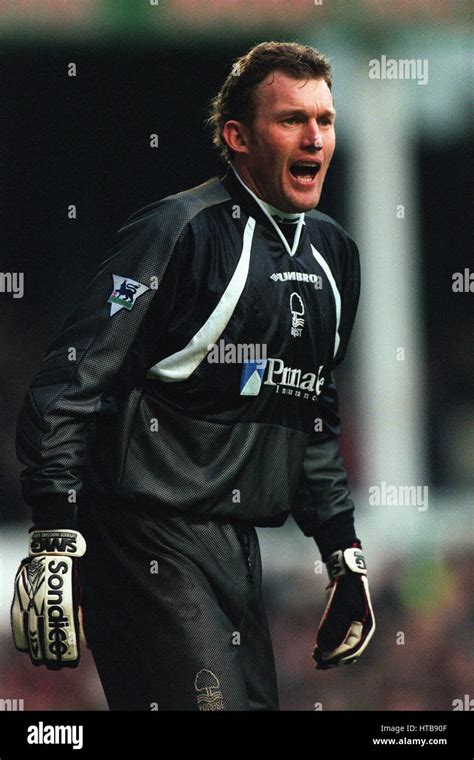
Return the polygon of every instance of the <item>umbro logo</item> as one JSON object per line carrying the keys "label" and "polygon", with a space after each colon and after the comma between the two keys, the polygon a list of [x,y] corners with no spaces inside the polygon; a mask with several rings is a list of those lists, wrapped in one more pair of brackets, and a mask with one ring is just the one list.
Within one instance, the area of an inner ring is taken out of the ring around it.
{"label": "umbro logo", "polygon": [[307,273],[295,271],[290,272],[284,272],[272,273],[269,278],[276,282],[281,282],[294,281],[314,284],[315,289],[322,289],[322,277],[312,273]]}

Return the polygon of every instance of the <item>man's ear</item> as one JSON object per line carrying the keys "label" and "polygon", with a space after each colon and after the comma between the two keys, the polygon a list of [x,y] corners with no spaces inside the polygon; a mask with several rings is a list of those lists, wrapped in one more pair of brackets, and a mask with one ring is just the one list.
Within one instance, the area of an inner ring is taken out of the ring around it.
{"label": "man's ear", "polygon": [[244,124],[236,120],[228,120],[223,127],[223,137],[229,149],[236,154],[245,155],[249,153],[248,144],[248,138],[249,140],[248,130]]}

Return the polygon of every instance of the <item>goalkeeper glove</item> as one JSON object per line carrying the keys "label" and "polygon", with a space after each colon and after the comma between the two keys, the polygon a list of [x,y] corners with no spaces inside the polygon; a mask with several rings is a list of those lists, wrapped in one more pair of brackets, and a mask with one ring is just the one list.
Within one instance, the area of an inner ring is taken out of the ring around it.
{"label": "goalkeeper glove", "polygon": [[30,532],[29,556],[22,561],[16,576],[14,595],[11,611],[11,621],[14,643],[19,651],[28,652],[34,665],[45,665],[49,669],[57,670],[63,667],[77,667],[80,657],[80,631],[75,558],[83,556],[86,550],[86,541],[77,530],[53,529],[42,530],[32,528]]}
{"label": "goalkeeper glove", "polygon": [[316,662],[316,669],[322,670],[337,666],[356,662],[367,646],[375,630],[375,621],[369,591],[364,554],[361,549],[352,547],[332,553],[326,563],[330,582],[328,588],[328,601],[317,634],[313,657]]}

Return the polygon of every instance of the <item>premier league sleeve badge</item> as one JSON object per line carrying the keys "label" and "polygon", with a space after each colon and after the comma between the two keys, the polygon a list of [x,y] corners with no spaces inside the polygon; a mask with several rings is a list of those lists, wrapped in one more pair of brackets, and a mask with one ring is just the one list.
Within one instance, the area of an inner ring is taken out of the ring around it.
{"label": "premier league sleeve badge", "polygon": [[131,311],[138,297],[150,289],[149,287],[134,280],[132,278],[120,276],[113,274],[113,282],[114,288],[107,302],[111,304],[110,317],[123,308]]}

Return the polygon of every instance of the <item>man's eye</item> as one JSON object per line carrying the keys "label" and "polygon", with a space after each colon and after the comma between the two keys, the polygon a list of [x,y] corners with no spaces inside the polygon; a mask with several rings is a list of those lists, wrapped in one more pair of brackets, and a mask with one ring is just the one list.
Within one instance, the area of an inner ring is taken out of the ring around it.
{"label": "man's eye", "polygon": [[299,121],[300,120],[296,117],[288,117],[284,119],[285,124],[286,123],[291,123],[289,122],[295,123]]}

